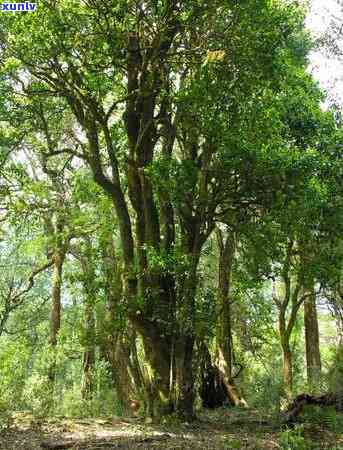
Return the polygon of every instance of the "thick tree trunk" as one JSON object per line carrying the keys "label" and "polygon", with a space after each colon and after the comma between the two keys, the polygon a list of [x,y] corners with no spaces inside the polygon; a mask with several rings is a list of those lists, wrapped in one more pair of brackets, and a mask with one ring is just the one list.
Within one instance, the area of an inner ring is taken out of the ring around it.
{"label": "thick tree trunk", "polygon": [[111,366],[111,370],[117,397],[120,403],[123,415],[131,415],[133,411],[132,406],[133,401],[136,401],[137,394],[130,371],[130,366],[131,346],[130,337],[125,332],[117,335],[116,342],[112,344],[112,346],[108,348],[107,356]]}
{"label": "thick tree trunk", "polygon": [[[146,414],[154,418],[170,412],[174,408],[182,410],[189,410],[188,402],[192,403],[193,393],[191,364],[193,348],[193,333],[181,333],[172,322],[175,318],[175,284],[171,277],[167,277],[160,271],[150,266],[149,256],[146,250],[151,249],[159,253],[162,245],[168,245],[164,250],[169,251],[173,245],[174,233],[173,213],[167,197],[163,197],[162,211],[158,212],[156,192],[146,169],[153,160],[157,134],[157,124],[154,118],[157,98],[162,86],[162,64],[177,32],[177,25],[170,9],[165,19],[169,24],[160,40],[154,40],[154,50],[151,55],[156,52],[161,65],[143,63],[140,36],[135,33],[130,33],[127,45],[127,73],[129,97],[126,104],[125,122],[130,151],[130,160],[128,170],[128,190],[131,203],[136,215],[136,251],[138,258],[140,275],[137,281],[138,297],[144,298],[144,306],[130,310],[130,319],[137,332],[142,336],[147,366],[147,409]],[[171,399],[171,366],[175,354],[175,382],[178,388],[176,399]],[[195,301],[193,297],[187,297],[186,303]],[[168,234],[162,238],[161,227]],[[133,295],[133,306],[137,296]]]}
{"label": "thick tree trunk", "polygon": [[200,236],[195,232],[190,235],[186,235],[184,244],[185,252],[188,256],[189,265],[181,283],[182,287],[179,293],[178,304],[178,310],[177,333],[175,333],[175,346],[174,350],[175,362],[175,370],[174,407],[179,417],[189,421],[194,420],[195,416],[193,407],[195,398],[194,385],[193,359],[195,339],[195,300],[197,285],[197,270],[200,257],[200,250],[202,245]]}
{"label": "thick tree trunk", "polygon": [[228,396],[234,406],[247,406],[246,402],[239,393],[233,379],[232,372],[232,339],[230,297],[230,281],[235,249],[234,240],[234,236],[229,233],[224,241],[222,230],[217,229],[217,239],[219,250],[218,279],[217,321],[216,338],[217,347],[216,356],[216,364],[220,374],[223,383],[227,391]]}
{"label": "thick tree trunk", "polygon": [[306,351],[307,375],[308,383],[311,389],[314,389],[320,379],[321,369],[321,359],[319,341],[319,331],[316,304],[315,291],[313,286],[304,292],[304,314],[305,336]]}
{"label": "thick tree trunk", "polygon": [[228,399],[227,390],[223,383],[217,366],[212,363],[212,358],[207,345],[205,342],[198,342],[197,346],[199,361],[201,381],[199,392],[202,401],[202,405],[206,408],[217,408],[223,406]]}
{"label": "thick tree trunk", "polygon": [[104,244],[103,253],[103,268],[105,281],[106,303],[106,335],[103,342],[103,352],[110,365],[114,388],[121,408],[124,415],[131,415],[132,411],[132,403],[136,401],[138,394],[141,390],[142,384],[138,367],[132,367],[135,363],[139,364],[138,360],[133,363],[131,360],[131,352],[133,348],[135,352],[135,339],[136,335],[129,324],[121,316],[121,308],[120,303],[123,292],[123,288],[121,274],[121,268],[116,253],[115,246],[111,235]]}
{"label": "thick tree trunk", "polygon": [[158,421],[161,416],[171,413],[173,408],[170,396],[170,387],[169,383],[170,379],[171,346],[170,341],[167,337],[163,337],[163,331],[158,331],[157,326],[151,326],[149,330],[147,322],[142,328],[142,321],[137,326],[137,331],[141,334],[143,343],[145,357],[144,372],[144,378],[145,396],[144,400],[145,406],[145,416],[154,421]]}
{"label": "thick tree trunk", "polygon": [[217,366],[221,376],[221,379],[226,389],[228,397],[234,406],[241,406],[248,407],[247,403],[243,397],[240,394],[238,390],[232,377],[232,373],[230,376],[230,369],[227,364],[227,357],[224,356],[220,348],[218,348],[217,359]]}
{"label": "thick tree trunk", "polygon": [[181,336],[175,344],[175,356],[176,378],[176,398],[175,407],[178,415],[186,420],[194,420],[194,414],[193,406],[195,394],[194,393],[193,358],[194,344],[194,338],[191,336]]}
{"label": "thick tree trunk", "polygon": [[131,355],[129,363],[130,365],[130,371],[133,382],[135,387],[135,391],[138,398],[142,399],[142,394],[145,390],[145,381],[143,376],[142,369],[139,359],[137,349],[137,335],[135,331],[131,329],[131,337],[130,341],[131,343],[131,350],[130,355]]}

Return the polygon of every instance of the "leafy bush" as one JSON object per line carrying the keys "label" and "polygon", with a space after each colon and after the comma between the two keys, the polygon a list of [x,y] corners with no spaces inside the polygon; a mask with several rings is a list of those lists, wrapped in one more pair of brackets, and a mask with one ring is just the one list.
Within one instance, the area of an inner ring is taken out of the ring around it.
{"label": "leafy bush", "polygon": [[121,406],[116,396],[112,383],[107,364],[103,361],[99,361],[94,365],[93,380],[94,391],[89,399],[83,399],[81,393],[81,388],[82,378],[79,373],[75,369],[74,378],[74,382],[70,386],[66,387],[65,382],[61,377],[58,377],[58,383],[55,389],[53,413],[64,416],[73,417],[94,417],[108,415],[121,415],[122,411]]}
{"label": "leafy bush", "polygon": [[280,445],[282,450],[308,450],[309,447],[303,434],[304,428],[303,430],[303,425],[299,425],[293,429],[288,429],[284,431],[280,434]]}
{"label": "leafy bush", "polygon": [[26,368],[29,364],[29,353],[27,348],[22,341],[18,339],[16,342],[5,341],[5,345],[1,346],[0,357],[0,412],[3,416],[4,411],[19,409],[23,407],[23,401],[22,394],[25,384],[26,372]]}
{"label": "leafy bush", "polygon": [[0,431],[7,428],[11,425],[12,421],[12,417],[11,412],[12,410],[10,402],[7,402],[1,395],[0,400]]}
{"label": "leafy bush", "polygon": [[270,367],[267,367],[266,361],[255,361],[251,360],[249,361],[250,367],[243,375],[245,375],[244,384],[241,385],[248,400],[249,398],[249,405],[254,407],[268,410],[277,414],[281,408],[280,403],[282,395],[282,388],[283,384],[281,375],[282,371],[282,363],[278,345],[274,343],[266,352],[266,359],[269,359]]}
{"label": "leafy bush", "polygon": [[33,373],[27,380],[23,392],[23,399],[25,403],[35,415],[40,416],[44,416],[48,414],[51,410],[53,405],[53,401],[52,394],[49,389],[50,381],[47,376],[41,375],[37,373]]}
{"label": "leafy bush", "polygon": [[304,409],[303,418],[302,416],[303,421],[314,423],[319,425],[324,426],[328,429],[334,432],[341,433],[343,429],[343,414],[337,412],[334,407],[327,407],[323,408],[319,406],[314,406],[310,405],[312,406],[308,406]]}
{"label": "leafy bush", "polygon": [[331,369],[328,374],[328,382],[330,390],[337,392],[342,390],[343,370],[343,347],[339,347],[336,349],[334,349]]}
{"label": "leafy bush", "polygon": [[114,389],[109,389],[105,390],[98,396],[95,392],[92,398],[88,399],[82,399],[79,385],[75,385],[75,388],[67,390],[63,394],[61,403],[55,407],[54,414],[70,417],[76,417],[80,418],[119,415],[121,412],[119,403],[115,395]]}

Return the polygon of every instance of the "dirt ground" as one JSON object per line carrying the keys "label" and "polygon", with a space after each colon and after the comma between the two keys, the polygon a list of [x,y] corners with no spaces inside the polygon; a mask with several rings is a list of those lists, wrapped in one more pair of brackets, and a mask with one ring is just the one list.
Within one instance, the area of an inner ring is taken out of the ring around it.
{"label": "dirt ground", "polygon": [[[200,414],[199,420],[191,424],[170,421],[164,425],[148,425],[136,418],[124,419],[116,417],[96,419],[36,418],[29,414],[21,413],[16,414],[10,427],[0,433],[0,450],[39,450],[44,449],[97,450],[132,449],[196,449],[201,450],[212,449],[251,449],[268,450],[285,448],[280,446],[280,425],[273,418],[256,411],[234,411],[227,409],[222,409]],[[343,450],[343,433],[335,433],[318,426],[305,426],[305,435],[308,449]],[[303,447],[288,447],[295,450]]]}

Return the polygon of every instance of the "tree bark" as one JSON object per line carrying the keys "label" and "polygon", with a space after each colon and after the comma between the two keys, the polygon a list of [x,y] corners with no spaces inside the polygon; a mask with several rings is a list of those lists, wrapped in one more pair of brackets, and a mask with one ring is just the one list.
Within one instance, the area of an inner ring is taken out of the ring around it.
{"label": "tree bark", "polygon": [[287,398],[290,399],[293,397],[293,357],[289,342],[286,337],[286,340],[282,343],[283,357],[283,382],[286,395]]}
{"label": "tree bark", "polygon": [[108,348],[108,359],[111,364],[111,370],[117,397],[120,403],[123,416],[132,415],[132,403],[137,399],[137,394],[130,371],[131,342],[128,335],[126,332],[118,334],[116,341],[112,346]]}
{"label": "tree bark", "polygon": [[289,322],[286,328],[286,320],[285,316],[286,312],[282,308],[279,312],[279,329],[280,337],[283,359],[283,366],[282,370],[283,378],[283,384],[286,397],[289,401],[293,396],[293,357],[290,342],[291,333],[292,333],[294,325]]}
{"label": "tree bark", "polygon": [[82,398],[87,399],[91,399],[94,389],[93,381],[95,360],[95,321],[93,303],[94,299],[86,299],[84,318],[85,336],[85,348],[83,354],[83,378],[82,382],[81,391]]}
{"label": "tree bark", "polygon": [[52,361],[49,368],[48,376],[51,383],[55,383],[56,369],[55,352],[55,348],[57,345],[57,339],[61,324],[61,297],[62,277],[63,265],[65,257],[65,250],[57,249],[53,256],[53,263],[52,286],[52,300],[50,318],[50,329],[49,344],[51,345],[53,352],[52,357]]}
{"label": "tree bark", "polygon": [[216,342],[217,346],[216,353],[216,364],[220,374],[223,383],[227,391],[228,396],[233,405],[238,406],[247,406],[246,402],[239,393],[232,376],[232,333],[231,322],[230,291],[231,275],[233,264],[235,249],[234,237],[233,234],[228,233],[225,239],[221,230],[217,228],[216,232],[219,251],[218,276],[218,289],[217,312]]}
{"label": "tree bark", "polygon": [[196,226],[191,234],[185,233],[184,238],[184,251],[188,258],[188,267],[184,275],[180,281],[181,288],[179,293],[178,304],[177,331],[174,336],[175,385],[174,388],[174,406],[178,415],[185,420],[190,421],[194,420],[195,416],[193,407],[195,398],[194,385],[193,359],[195,339],[195,300],[197,284],[197,272],[200,256],[200,252],[203,242]]}
{"label": "tree bark", "polygon": [[228,399],[227,390],[223,383],[217,366],[213,364],[211,355],[209,351],[207,343],[205,342],[197,341],[197,347],[199,358],[199,362],[201,378],[201,383],[199,391],[203,407],[208,408],[217,408],[223,406]]}
{"label": "tree bark", "polygon": [[135,346],[135,334],[127,320],[123,318],[120,306],[123,290],[121,275],[121,267],[116,252],[113,236],[108,236],[104,241],[102,260],[105,283],[106,303],[106,334],[103,341],[104,352],[106,359],[110,365],[114,388],[121,408],[124,415],[131,415],[132,411],[131,404],[136,398],[141,389],[141,380],[139,377],[139,368],[136,368],[135,379],[135,386],[133,382],[131,355],[132,348]]}
{"label": "tree bark", "polygon": [[193,406],[195,394],[194,393],[193,359],[194,339],[192,335],[186,335],[179,338],[175,345],[175,356],[176,378],[176,401],[175,405],[178,415],[186,420],[194,420],[194,413]]}
{"label": "tree bark", "polygon": [[84,322],[83,327],[84,334],[83,345],[83,375],[81,387],[81,396],[85,399],[91,399],[94,388],[93,381],[96,351],[95,344],[95,306],[97,291],[95,268],[95,261],[93,255],[93,251],[91,239],[86,235],[84,238],[84,248],[82,254],[79,255],[82,273],[83,293]]}
{"label": "tree bark", "polygon": [[277,297],[275,280],[273,287],[273,295],[274,301],[278,309],[279,330],[280,340],[283,356],[283,380],[284,388],[287,399],[291,399],[293,395],[293,357],[290,343],[292,334],[295,326],[299,310],[304,300],[304,295],[300,295],[301,288],[303,283],[303,272],[292,275],[292,260],[294,253],[294,248],[295,242],[291,239],[287,246],[283,267],[281,272],[282,286],[282,291],[281,298]]}
{"label": "tree bark", "polygon": [[304,291],[304,314],[305,336],[306,351],[307,373],[307,377],[308,383],[312,391],[317,386],[320,378],[321,370],[321,360],[319,340],[319,330],[316,303],[316,299],[314,287],[313,285]]}

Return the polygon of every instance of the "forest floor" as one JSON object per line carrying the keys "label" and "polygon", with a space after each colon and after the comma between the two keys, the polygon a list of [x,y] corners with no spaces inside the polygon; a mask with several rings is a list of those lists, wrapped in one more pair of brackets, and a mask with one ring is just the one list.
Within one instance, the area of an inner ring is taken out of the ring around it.
{"label": "forest floor", "polygon": [[280,439],[282,432],[277,421],[271,417],[258,411],[252,410],[245,411],[239,410],[235,411],[225,408],[213,411],[206,411],[199,415],[199,420],[191,424],[173,422],[163,425],[149,425],[136,418],[125,419],[116,417],[98,419],[36,418],[29,414],[21,413],[15,415],[9,428],[0,432],[0,450],[26,450],[57,449],[84,450],[144,449],[185,449],[189,450],[242,449],[270,450],[279,449],[314,449],[343,450],[343,433],[330,431],[321,425],[306,424],[304,428],[305,444],[293,442],[293,446],[282,446]]}

